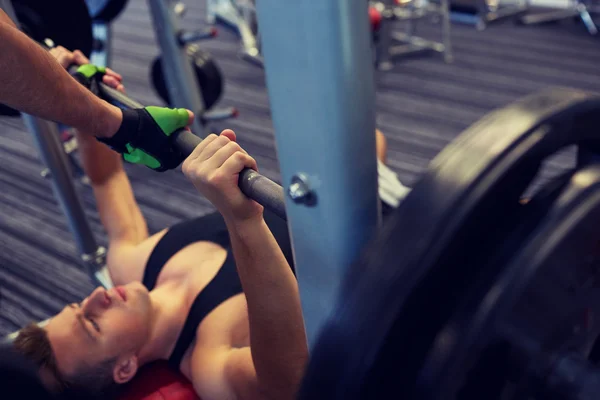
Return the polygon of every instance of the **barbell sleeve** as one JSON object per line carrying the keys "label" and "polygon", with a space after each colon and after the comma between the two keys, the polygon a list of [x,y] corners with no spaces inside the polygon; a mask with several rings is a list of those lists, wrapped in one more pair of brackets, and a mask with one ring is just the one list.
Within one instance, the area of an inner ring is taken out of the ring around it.
{"label": "barbell sleeve", "polygon": [[[284,220],[287,220],[286,216],[284,194],[283,188],[279,185],[266,177],[251,169],[247,168],[240,173],[238,183],[241,190],[245,195],[262,205],[267,209]],[[100,97],[113,104],[121,108],[131,109],[136,108],[144,108],[142,104],[132,99],[126,95],[102,83],[100,85]],[[171,134],[175,145],[181,153],[187,157],[193,152],[197,145],[201,143],[202,139],[188,130],[181,129]]]}

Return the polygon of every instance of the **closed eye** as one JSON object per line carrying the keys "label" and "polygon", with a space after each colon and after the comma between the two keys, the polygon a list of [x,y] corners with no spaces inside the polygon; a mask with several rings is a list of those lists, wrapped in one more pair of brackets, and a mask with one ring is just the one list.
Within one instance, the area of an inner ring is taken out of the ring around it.
{"label": "closed eye", "polygon": [[92,325],[97,332],[100,333],[100,328],[99,326],[94,319],[88,317],[87,319]]}
{"label": "closed eye", "polygon": [[[99,333],[101,332],[100,328],[96,321],[92,318],[86,315],[85,314],[85,319],[88,320],[95,330]],[[77,303],[73,303],[68,306],[74,309],[81,309],[82,303],[76,304]]]}

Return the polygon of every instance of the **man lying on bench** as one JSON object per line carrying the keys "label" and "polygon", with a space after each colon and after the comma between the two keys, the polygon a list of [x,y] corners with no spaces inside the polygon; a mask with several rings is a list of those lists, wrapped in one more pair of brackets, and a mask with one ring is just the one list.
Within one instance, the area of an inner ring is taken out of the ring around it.
{"label": "man lying on bench", "polygon": [[[80,303],[68,305],[43,328],[33,324],[23,328],[14,343],[15,348],[38,364],[44,384],[55,391],[76,393],[80,396],[107,398],[123,384],[131,380],[142,365],[158,360],[166,360],[192,382],[195,391],[203,400],[240,399],[291,399],[295,397],[308,356],[307,345],[297,284],[292,267],[292,254],[286,223],[243,195],[237,184],[237,174],[245,167],[257,169],[255,161],[238,145],[234,131],[226,130],[219,135],[208,135],[183,164],[183,171],[194,185],[217,209],[218,213],[183,222],[150,236],[121,161],[121,156],[89,135],[77,132],[77,138],[83,167],[91,181],[100,217],[109,238],[107,266],[116,288],[108,290],[99,287]],[[53,52],[67,66],[74,58],[61,49]],[[383,157],[383,135],[378,137],[378,149]]]}

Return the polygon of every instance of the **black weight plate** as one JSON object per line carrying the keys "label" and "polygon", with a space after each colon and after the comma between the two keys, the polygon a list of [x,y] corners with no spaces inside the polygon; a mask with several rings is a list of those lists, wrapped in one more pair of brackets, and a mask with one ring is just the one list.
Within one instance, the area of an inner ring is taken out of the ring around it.
{"label": "black weight plate", "polygon": [[205,106],[207,110],[213,107],[219,100],[223,91],[223,76],[216,62],[209,53],[205,52],[198,45],[189,45],[186,50],[196,72],[196,77],[200,86]]}
{"label": "black weight plate", "polygon": [[[198,46],[190,45],[186,50],[192,64],[206,110],[208,110],[216,104],[220,98],[223,90],[223,80],[222,75],[216,63],[209,54],[201,50]],[[158,95],[168,104],[172,106],[162,65],[161,58],[157,57],[153,62],[151,68],[151,80]]]}
{"label": "black weight plate", "polygon": [[[519,251],[522,245],[543,221],[573,176],[573,171],[569,171],[545,185],[526,205],[521,205],[508,225],[512,227],[501,233],[497,239],[482,249],[474,250],[464,262],[470,264],[470,270],[475,272],[472,276],[469,287],[463,286],[463,292],[457,305],[443,327],[438,331],[418,374],[414,399],[471,399],[477,396],[482,396],[488,400],[492,400],[502,393],[501,389],[506,383],[507,373],[501,369],[503,352],[497,355],[498,343],[495,335],[490,334],[490,328],[485,317],[493,312],[490,303],[483,300],[492,287],[497,294],[498,287],[496,283],[511,261],[512,256]],[[483,368],[483,364],[489,364],[493,359],[494,370]],[[465,389],[467,376],[473,381],[473,385]],[[483,359],[487,363],[477,363]],[[459,389],[463,389],[458,397]]]}
{"label": "black weight plate", "polygon": [[89,13],[93,20],[97,21],[110,22],[114,20],[125,9],[128,0],[85,0],[89,11]]}
{"label": "black weight plate", "polygon": [[379,238],[365,253],[361,262],[352,268],[346,278],[336,307],[314,348],[301,393],[302,398],[328,398],[332,399],[383,398],[393,392],[396,397],[409,399],[413,395],[418,372],[438,331],[453,313],[464,289],[469,287],[477,277],[476,266],[467,262],[469,253],[491,247],[494,238],[513,228],[511,224],[518,215],[518,200],[535,175],[542,161],[562,148],[585,139],[598,140],[600,119],[600,98],[582,92],[565,89],[556,89],[533,95],[488,115],[465,132],[435,158],[430,167],[384,228]]}
{"label": "black weight plate", "polygon": [[[477,357],[479,351],[492,341],[503,340],[518,356],[513,360],[509,351],[505,355],[506,363],[511,371],[511,379],[517,383],[528,381],[527,370],[536,360],[526,358],[528,354],[575,352],[587,357],[600,333],[600,326],[593,316],[600,315],[600,236],[598,230],[600,218],[600,165],[593,165],[576,172],[541,222],[513,256],[496,280],[482,292],[482,296],[473,298],[472,321],[475,328],[464,332],[452,346],[434,346],[430,355],[431,365],[444,366],[435,370],[438,377],[450,371],[465,371],[464,359]],[[446,398],[435,394],[449,377],[444,375],[435,389],[430,385],[421,387],[430,395],[423,397],[439,399]],[[483,387],[468,398],[488,398]],[[528,389],[522,386],[519,390],[519,397]],[[474,387],[475,383],[471,381],[467,386]],[[492,362],[497,365],[497,359]]]}
{"label": "black weight plate", "polygon": [[22,30],[35,41],[42,42],[48,38],[53,40],[56,45],[62,46],[70,50],[81,50],[88,58],[91,53],[93,41],[92,24],[85,2],[78,0],[14,0],[13,5]]}

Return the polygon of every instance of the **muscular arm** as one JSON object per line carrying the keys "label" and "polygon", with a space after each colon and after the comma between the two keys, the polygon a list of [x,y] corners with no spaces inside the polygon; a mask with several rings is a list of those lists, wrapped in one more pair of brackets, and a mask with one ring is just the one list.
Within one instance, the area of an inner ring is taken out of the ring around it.
{"label": "muscular arm", "polygon": [[[121,156],[89,135],[78,133],[76,135],[83,168],[91,183],[93,189],[100,218],[109,238],[108,267],[115,284],[122,284],[135,280],[141,280],[140,272],[143,268],[142,259],[138,256],[142,251],[135,251],[138,245],[148,237],[147,225],[134,196],[130,182],[123,168]],[[139,268],[135,268],[137,264],[141,264]]]}
{"label": "muscular arm", "polygon": [[122,115],[120,110],[95,96],[71,77],[48,52],[17,29],[5,13],[0,9],[0,80],[0,102],[27,113],[46,119],[63,123],[99,137],[111,137],[121,125]]}
{"label": "muscular arm", "polygon": [[[227,223],[238,271],[247,300],[250,328],[251,354],[259,390],[266,398],[281,399],[293,399],[299,386],[308,357],[308,350],[297,282],[282,252],[263,218],[254,221],[238,223],[231,221]],[[245,398],[243,391],[248,388],[247,377],[249,370],[235,352],[232,361],[237,364],[227,366],[227,370],[231,377],[230,382],[239,385],[236,391],[239,398]],[[243,375],[238,379],[237,374]]]}
{"label": "muscular arm", "polygon": [[134,196],[130,182],[123,168],[121,156],[90,136],[77,132],[77,136],[79,152],[84,170],[89,178],[94,192],[100,217],[110,242],[127,242],[133,244],[137,244],[148,237],[146,224]]}
{"label": "muscular arm", "polygon": [[264,220],[262,207],[245,196],[238,186],[239,173],[245,168],[257,169],[256,161],[247,154],[236,142],[236,134],[231,130],[224,130],[219,136],[211,134],[201,142],[183,164],[183,172],[203,195],[219,210],[227,225],[233,252],[248,308],[250,339],[250,347],[241,349],[221,348],[199,351],[193,362],[193,381],[198,394],[206,400],[230,398],[247,400],[254,399],[290,400],[294,398],[300,383],[308,357],[307,343],[297,282],[276,240]]}

